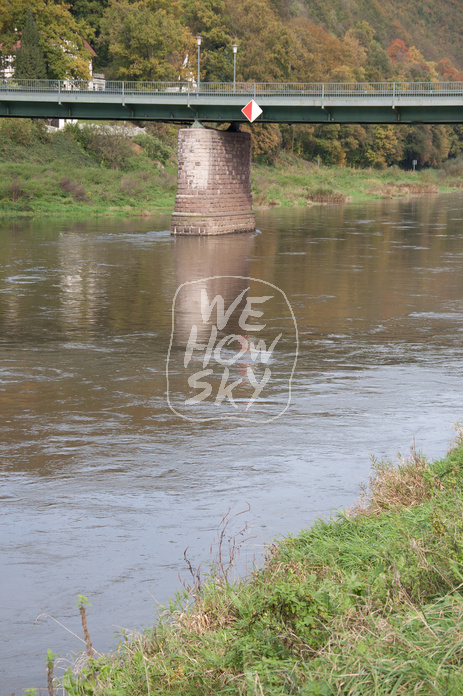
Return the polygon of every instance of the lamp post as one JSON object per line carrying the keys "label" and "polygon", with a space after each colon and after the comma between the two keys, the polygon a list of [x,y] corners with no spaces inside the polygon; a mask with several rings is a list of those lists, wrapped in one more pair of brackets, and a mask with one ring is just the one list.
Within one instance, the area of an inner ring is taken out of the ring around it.
{"label": "lamp post", "polygon": [[236,53],[237,55],[238,46],[237,44],[233,44],[232,49],[233,47],[234,61],[234,69],[233,86],[233,90],[235,94],[236,88]]}
{"label": "lamp post", "polygon": [[200,85],[200,48],[202,40],[202,38],[199,34],[196,38],[198,49],[198,60],[197,81],[197,91],[199,95]]}

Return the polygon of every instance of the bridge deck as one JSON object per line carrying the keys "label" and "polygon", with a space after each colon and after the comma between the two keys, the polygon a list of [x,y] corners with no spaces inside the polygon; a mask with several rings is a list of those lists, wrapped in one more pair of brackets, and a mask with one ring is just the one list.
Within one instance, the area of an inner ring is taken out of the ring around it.
{"label": "bridge deck", "polygon": [[279,83],[201,83],[199,92],[187,83],[123,82],[106,82],[105,89],[97,90],[91,82],[79,81],[19,80],[11,79],[0,82],[0,116],[54,118],[153,120],[190,122],[195,119],[214,122],[247,121],[240,110],[253,97],[263,110],[258,122],[297,123],[319,123],[326,122],[349,123],[463,123],[463,82],[414,83],[285,84]]}

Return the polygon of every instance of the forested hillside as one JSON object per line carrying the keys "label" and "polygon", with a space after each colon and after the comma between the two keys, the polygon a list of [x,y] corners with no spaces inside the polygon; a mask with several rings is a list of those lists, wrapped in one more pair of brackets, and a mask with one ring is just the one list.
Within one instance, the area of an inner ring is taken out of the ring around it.
{"label": "forested hillside", "polygon": [[[0,0],[0,40],[4,57],[10,53],[24,27],[30,8],[36,22],[48,77],[87,77],[89,53],[83,40],[88,41],[98,54],[93,68],[110,79],[159,80],[187,80],[197,73],[196,34],[203,36],[201,50],[201,80],[206,81],[230,81],[233,76],[233,42],[238,44],[237,81],[334,82],[407,80],[416,81],[463,80],[463,25],[459,0],[331,0],[241,0],[73,0],[68,4],[52,0]],[[459,127],[433,126],[273,126],[254,128],[254,156],[271,163],[283,148],[308,159],[319,158],[326,164],[384,167],[393,164],[409,167],[415,158],[422,166],[437,166],[450,157],[457,157],[463,149],[463,129]]]}

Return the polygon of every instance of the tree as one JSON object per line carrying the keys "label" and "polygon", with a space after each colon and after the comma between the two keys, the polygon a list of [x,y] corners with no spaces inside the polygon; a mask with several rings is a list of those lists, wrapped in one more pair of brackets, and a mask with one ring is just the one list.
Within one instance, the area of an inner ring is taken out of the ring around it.
{"label": "tree", "polygon": [[108,4],[108,0],[70,0],[69,5],[71,14],[77,19],[87,24],[92,29],[95,36],[98,36],[100,29],[100,24],[105,10]]}
{"label": "tree", "polygon": [[46,66],[42,50],[39,43],[40,38],[31,9],[29,8],[25,24],[21,36],[21,43],[20,48],[16,50],[15,69],[15,77],[19,79],[46,79]]}
{"label": "tree", "polygon": [[186,57],[195,54],[196,42],[190,31],[179,20],[180,11],[177,2],[167,3],[157,0],[110,0],[102,24],[102,29],[109,37],[109,53],[113,60],[113,76],[123,79],[142,80],[176,80],[182,76],[183,65]]}
{"label": "tree", "polygon": [[233,59],[232,48],[233,40],[230,34],[224,18],[224,0],[182,0],[182,21],[187,25],[194,36],[201,35],[202,39],[201,52],[201,79],[207,82],[222,81],[230,81],[233,76]]}
{"label": "tree", "polygon": [[430,166],[435,167],[440,165],[448,156],[451,144],[449,140],[445,126],[439,124],[435,125],[427,124],[417,124],[408,127],[405,139],[405,146],[403,163],[407,166],[411,166],[413,159],[417,159],[421,166]]}
{"label": "tree", "polygon": [[410,59],[409,49],[403,40],[399,39],[395,39],[391,44],[386,51],[390,58],[393,63],[408,63]]}
{"label": "tree", "polygon": [[225,11],[230,23],[230,35],[237,38],[239,45],[239,51],[237,65],[237,81],[271,82],[276,81],[288,81],[291,75],[290,52],[290,34],[288,30],[266,0],[226,0]]}
{"label": "tree", "polygon": [[84,45],[83,37],[86,36],[85,26],[73,17],[64,3],[58,0],[0,0],[0,41],[4,44],[3,53],[10,52],[17,39],[16,27],[24,26],[30,9],[35,19],[49,78],[54,79],[64,79],[69,77],[85,79],[89,78],[89,63],[91,55]]}

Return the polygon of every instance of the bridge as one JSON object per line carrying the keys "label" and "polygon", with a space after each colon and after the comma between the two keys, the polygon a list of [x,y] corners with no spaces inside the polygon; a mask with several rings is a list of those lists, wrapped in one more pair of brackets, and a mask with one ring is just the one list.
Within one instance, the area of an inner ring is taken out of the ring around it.
{"label": "bridge", "polygon": [[233,126],[227,131],[201,127],[201,122],[236,123],[247,121],[241,109],[253,98],[263,110],[256,123],[369,123],[383,124],[412,123],[463,123],[463,82],[353,83],[296,84],[284,83],[201,83],[199,89],[187,82],[148,82],[108,81],[101,90],[92,81],[54,80],[0,80],[0,117],[68,118],[72,119],[164,121],[187,124],[193,123],[193,127],[180,129],[178,135],[178,153],[177,194],[171,224],[172,233],[178,235],[212,235],[252,231],[255,227],[251,190],[251,134]]}
{"label": "bridge", "polygon": [[254,99],[263,110],[257,122],[268,123],[463,123],[463,82],[306,83],[201,83],[199,89],[186,82],[153,82],[107,81],[103,90],[97,90],[92,82],[64,80],[20,80],[12,79],[0,81],[0,117],[19,117],[134,120],[154,120],[187,123],[197,120],[207,122],[246,122],[241,110],[250,99]]}

